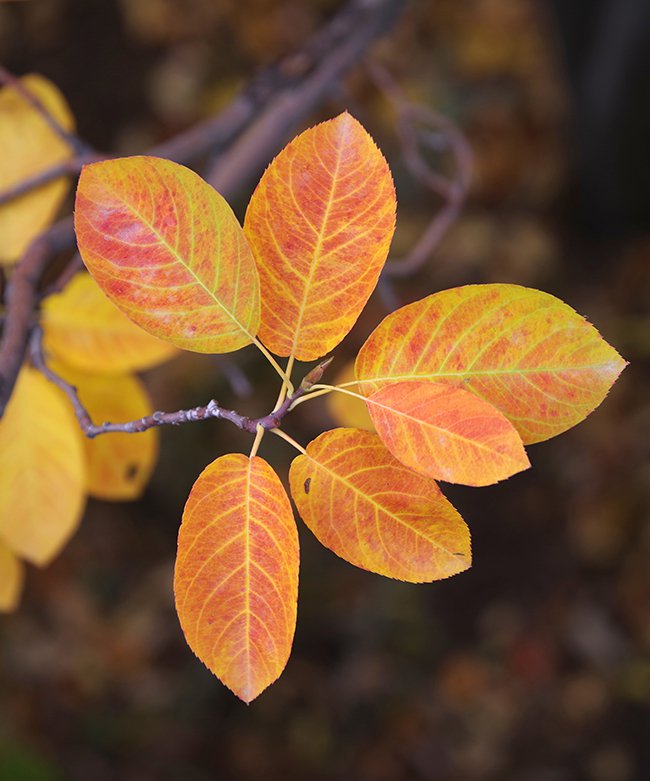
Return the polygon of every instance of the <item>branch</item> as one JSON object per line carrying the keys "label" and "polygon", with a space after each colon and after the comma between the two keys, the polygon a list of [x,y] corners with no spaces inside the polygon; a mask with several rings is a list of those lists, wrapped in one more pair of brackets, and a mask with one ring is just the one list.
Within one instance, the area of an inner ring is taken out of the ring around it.
{"label": "branch", "polygon": [[[262,73],[220,114],[149,150],[148,154],[163,157],[182,163],[190,163],[211,152],[231,149],[237,164],[212,170],[211,177],[224,197],[229,198],[239,185],[259,169],[261,162],[268,159],[267,144],[281,144],[288,130],[307,114],[301,101],[308,101],[310,111],[322,100],[328,87],[358,60],[372,42],[390,27],[406,0],[351,0],[326,26],[309,40],[303,49]],[[72,249],[75,241],[72,218],[66,218],[36,238],[14,269],[6,299],[6,323],[0,343],[0,418],[4,412],[26,351],[29,327],[38,299],[37,289],[54,255]],[[311,97],[300,87],[306,79],[313,93]],[[264,146],[264,153],[254,150],[251,138]],[[237,140],[242,135],[241,145]]]}
{"label": "branch", "polygon": [[229,421],[242,430],[255,434],[260,426],[264,431],[278,428],[294,402],[306,394],[322,376],[331,359],[324,361],[309,372],[295,391],[287,397],[281,406],[267,415],[252,419],[242,415],[233,410],[224,409],[214,399],[202,406],[170,412],[155,411],[150,415],[131,421],[120,423],[105,422],[101,424],[94,424],[87,410],[81,401],[76,388],[48,367],[43,350],[43,332],[41,326],[35,326],[32,331],[29,341],[29,356],[34,367],[66,394],[72,405],[73,409],[83,433],[90,439],[109,433],[141,433],[151,428],[167,425],[177,426],[182,424],[210,419],[221,419]]}
{"label": "branch", "polygon": [[[433,218],[415,245],[403,259],[388,259],[384,271],[387,276],[398,277],[408,276],[421,268],[437,248],[457,218],[465,202],[470,182],[472,162],[470,148],[460,129],[447,118],[422,105],[410,103],[397,83],[384,67],[375,62],[368,62],[367,66],[370,76],[392,104],[397,116],[397,130],[406,166],[413,177],[445,201],[443,207]],[[421,134],[416,129],[417,124],[423,125],[437,134],[429,138],[438,149],[443,146],[450,151],[454,161],[455,173],[454,178],[449,178],[432,169],[420,152]]]}

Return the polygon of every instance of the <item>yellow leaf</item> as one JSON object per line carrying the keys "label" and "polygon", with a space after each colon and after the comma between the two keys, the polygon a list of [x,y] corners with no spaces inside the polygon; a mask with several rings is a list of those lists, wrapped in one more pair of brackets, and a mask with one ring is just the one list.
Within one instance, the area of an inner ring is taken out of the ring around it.
{"label": "yellow leaf", "polygon": [[[0,191],[5,191],[25,180],[71,158],[72,151],[54,132],[36,110],[31,106],[11,87],[5,87],[0,92]],[[32,240],[51,223],[68,189],[68,180],[62,177],[43,186],[20,198],[6,204],[0,208],[0,264],[9,265],[18,260]],[[66,130],[74,130],[74,119],[64,98],[54,84],[39,75],[29,75],[20,80],[31,91]]]}
{"label": "yellow leaf", "polygon": [[202,472],[192,489],[185,508],[179,534],[174,586],[177,612],[188,643],[194,652],[213,673],[241,699],[248,703],[278,678],[287,663],[295,630],[299,559],[297,530],[288,496],[273,469],[260,457],[248,458],[241,454],[230,454],[218,458]]}
{"label": "yellow leaf", "polygon": [[25,367],[19,376],[14,392],[0,425],[0,537],[15,553],[37,565],[47,564],[61,549],[77,528],[83,510],[85,474],[83,450],[78,431],[78,425],[70,408],[57,389],[35,370]]}
{"label": "yellow leaf", "polygon": [[[93,439],[88,439],[79,428],[87,459],[87,489],[90,495],[99,499],[120,501],[137,499],[143,493],[157,461],[159,449],[159,431],[155,428],[136,434],[119,433],[103,434]],[[146,389],[140,380],[130,375],[103,376],[99,375],[83,375],[57,365],[57,372],[76,387],[81,401],[95,424],[107,422],[121,423],[141,418],[152,413],[153,409]]]}
{"label": "yellow leaf", "polygon": [[0,612],[11,612],[16,609],[20,599],[22,591],[24,579],[24,564],[14,554],[11,550],[0,542]]}
{"label": "yellow leaf", "polygon": [[466,570],[471,564],[470,530],[434,481],[408,469],[393,457],[376,434],[360,430],[340,428],[323,433],[309,444],[305,454],[294,459],[290,469],[291,494],[303,520],[323,545],[354,565],[385,576],[412,582],[428,582],[448,577]]}
{"label": "yellow leaf", "polygon": [[112,374],[148,369],[166,360],[178,352],[174,346],[151,335],[135,324],[112,303],[89,274],[81,273],[73,278],[61,293],[51,296],[44,302],[42,314],[45,350],[56,359],[79,371],[106,374]]}
{"label": "yellow leaf", "polygon": [[[374,426],[368,411],[367,404],[361,399],[338,392],[334,392],[327,395],[326,399],[328,411],[335,422],[341,426],[365,430],[374,431]],[[354,361],[349,361],[336,376],[332,385],[344,385],[354,392],[362,393],[356,385],[348,385],[355,381]]]}
{"label": "yellow leaf", "polygon": [[346,112],[337,117],[305,131],[287,145],[268,167],[252,197],[246,213],[244,229],[258,265],[262,294],[261,339],[269,349],[281,356],[293,355],[300,360],[310,361],[324,355],[337,345],[353,326],[374,288],[387,256],[395,225],[395,192],[388,165],[373,140],[357,120]]}

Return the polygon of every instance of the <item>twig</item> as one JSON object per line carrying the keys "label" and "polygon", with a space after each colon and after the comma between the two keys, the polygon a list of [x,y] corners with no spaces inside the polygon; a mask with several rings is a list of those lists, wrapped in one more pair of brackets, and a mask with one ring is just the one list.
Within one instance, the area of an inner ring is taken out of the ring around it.
{"label": "twig", "polygon": [[[368,71],[372,79],[392,103],[397,116],[396,126],[405,163],[411,175],[429,189],[439,195],[445,202],[442,209],[435,215],[415,245],[403,259],[388,259],[384,271],[387,276],[400,277],[408,276],[421,268],[431,256],[457,218],[465,202],[471,177],[471,152],[468,144],[459,128],[447,118],[424,106],[409,102],[397,83],[384,67],[375,62],[368,62]],[[448,178],[430,167],[420,152],[421,139],[416,129],[418,123],[430,128],[442,135],[454,160],[455,168],[455,178]]]}
{"label": "twig", "polygon": [[277,429],[295,401],[304,396],[311,388],[316,379],[320,379],[330,360],[325,361],[310,371],[303,381],[278,409],[266,415],[254,419],[246,417],[235,411],[222,408],[215,399],[211,400],[205,405],[173,412],[155,411],[150,415],[131,421],[120,423],[105,422],[101,424],[95,424],[80,399],[76,388],[48,367],[43,350],[43,332],[41,326],[35,326],[32,331],[29,341],[29,357],[34,367],[65,393],[72,405],[82,431],[90,439],[109,433],[141,433],[151,428],[167,425],[173,426],[210,419],[228,420],[241,430],[256,434],[260,428],[264,430]]}
{"label": "twig", "polygon": [[73,158],[49,168],[39,173],[25,179],[14,186],[0,192],[0,206],[1,206],[61,177],[65,176],[76,175],[81,171],[84,161],[78,158]]}
{"label": "twig", "polygon": [[[213,171],[221,193],[227,198],[259,168],[262,155],[251,150],[251,138],[258,138],[260,143],[281,144],[293,123],[292,116],[305,117],[301,100],[308,99],[300,88],[304,75],[312,73],[314,80],[309,82],[317,95],[310,103],[311,109],[325,95],[325,83],[340,78],[346,68],[351,67],[373,40],[387,30],[406,0],[351,0],[324,28],[310,39],[302,50],[261,74],[220,114],[151,149],[147,153],[189,164],[211,151],[227,149],[248,128],[245,145],[237,145],[236,167],[230,164],[222,174]],[[26,351],[29,327],[39,297],[36,291],[54,255],[72,248],[75,241],[72,218],[65,218],[35,239],[14,269],[6,300],[6,323],[0,343],[0,418],[4,412]],[[361,37],[358,27],[368,25],[373,34]],[[244,147],[251,152],[250,157],[241,153]],[[258,121],[264,132],[256,131]],[[294,91],[300,100],[290,97]]]}

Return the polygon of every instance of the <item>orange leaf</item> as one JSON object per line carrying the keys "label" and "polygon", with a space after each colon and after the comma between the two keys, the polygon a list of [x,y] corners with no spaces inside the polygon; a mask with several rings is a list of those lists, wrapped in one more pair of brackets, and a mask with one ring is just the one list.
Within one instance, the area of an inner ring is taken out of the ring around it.
{"label": "orange leaf", "polygon": [[[160,433],[158,429],[152,428],[136,434],[118,433],[103,434],[90,440],[79,430],[86,456],[86,488],[92,497],[105,500],[120,501],[132,500],[141,496],[148,483],[158,457]],[[58,374],[76,387],[80,399],[94,423],[113,422],[118,423],[138,419],[153,413],[153,408],[145,387],[139,379],[130,375],[87,375],[72,371],[64,366],[58,364],[54,367]]]}
{"label": "orange leaf", "polygon": [[[339,392],[334,392],[327,395],[326,402],[328,411],[335,422],[341,426],[374,431],[374,426],[365,401],[359,398]],[[354,368],[354,362],[348,362],[332,381],[333,385],[345,385],[355,392],[359,392],[357,387],[348,385],[355,381]]]}
{"label": "orange leaf", "polygon": [[259,269],[262,291],[261,340],[275,353],[282,356],[293,354],[300,360],[310,361],[323,355],[336,346],[352,327],[374,288],[388,252],[394,229],[396,208],[394,187],[388,166],[373,140],[359,123],[346,112],[335,118],[305,131],[284,148],[267,169],[253,195],[247,210],[244,227]]}
{"label": "orange leaf", "polygon": [[[0,90],[0,191],[4,191],[72,157],[74,153],[28,102],[10,86]],[[19,259],[33,239],[52,222],[69,186],[68,178],[62,177],[0,207],[0,265],[12,264]],[[37,98],[65,130],[73,130],[75,123],[65,99],[56,86],[40,75],[28,75],[21,79],[22,84]]]}
{"label": "orange leaf", "polygon": [[61,549],[75,530],[80,520],[84,504],[84,458],[77,422],[69,405],[58,389],[32,368],[23,368],[4,416],[0,422],[0,539],[15,553],[37,565],[47,564]]}
{"label": "orange leaf", "polygon": [[295,628],[299,557],[297,532],[289,500],[277,475],[265,461],[258,457],[250,459],[240,454],[230,454],[217,459],[205,469],[194,484],[184,511],[179,537],[174,588],[178,615],[188,643],[194,652],[212,672],[241,699],[248,703],[279,677],[289,657]]}
{"label": "orange leaf", "polygon": [[253,342],[259,323],[259,281],[254,261],[242,230],[226,201],[194,172],[170,161],[149,157],[133,157],[96,163],[83,168],[78,187],[75,211],[75,225],[79,249],[86,265],[106,294],[127,316],[151,334],[186,349],[204,353],[230,352]]}
{"label": "orange leaf", "polygon": [[356,373],[363,393],[367,395],[389,383],[413,380],[429,380],[459,385],[481,397],[501,411],[513,424],[526,444],[545,440],[570,428],[582,420],[600,404],[626,363],[586,320],[560,300],[546,293],[514,285],[490,284],[465,286],[441,292],[401,308],[384,319],[366,341],[356,360]]}
{"label": "orange leaf", "polygon": [[411,471],[394,458],[374,433],[342,428],[323,433],[308,445],[306,453],[294,459],[290,471],[291,493],[302,518],[321,543],[352,564],[379,574],[411,582],[427,582],[448,577],[468,569],[471,562],[470,536],[467,526],[434,481]]}
{"label": "orange leaf", "polygon": [[390,451],[405,465],[430,477],[451,482],[475,486],[484,486],[504,479],[530,466],[520,438],[515,428],[496,408],[468,391],[449,385],[425,382],[405,382],[384,386],[368,398],[368,408],[378,434]]}
{"label": "orange leaf", "polygon": [[89,274],[81,273],[73,278],[61,293],[48,297],[44,302],[42,312],[45,350],[57,359],[80,371],[107,374],[120,373],[151,368],[176,354],[176,349],[168,343],[152,336],[129,320],[106,296]]}
{"label": "orange leaf", "polygon": [[25,572],[24,564],[14,554],[10,549],[0,542],[0,612],[11,612],[15,610],[20,600],[23,586]]}

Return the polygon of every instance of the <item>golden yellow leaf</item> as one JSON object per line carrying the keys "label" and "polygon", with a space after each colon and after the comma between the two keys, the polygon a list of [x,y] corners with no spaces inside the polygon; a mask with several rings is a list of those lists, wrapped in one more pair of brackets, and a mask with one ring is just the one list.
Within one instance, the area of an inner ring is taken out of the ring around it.
{"label": "golden yellow leaf", "polygon": [[84,455],[77,424],[71,409],[57,389],[35,370],[25,367],[19,376],[14,392],[0,425],[0,539],[20,556],[37,565],[47,564],[62,548],[77,528],[83,510],[85,476]]}
{"label": "golden yellow leaf", "polygon": [[[375,430],[367,405],[363,400],[340,392],[335,392],[327,395],[326,400],[328,412],[339,426],[371,431]],[[349,361],[333,380],[332,385],[345,385],[350,390],[360,394],[359,386],[347,384],[355,382],[354,361]]]}
{"label": "golden yellow leaf", "polygon": [[149,334],[134,323],[109,300],[91,276],[84,272],[74,277],[61,293],[48,297],[44,303],[42,313],[45,350],[56,359],[79,371],[106,374],[113,374],[148,369],[166,360],[177,353],[177,348]]}
{"label": "golden yellow leaf", "polygon": [[[63,140],[59,138],[35,109],[11,87],[5,87],[0,92],[0,191],[5,191],[25,180],[71,158],[73,153]],[[19,259],[31,241],[53,220],[69,186],[68,180],[62,177],[0,207],[0,264],[10,265]],[[42,76],[29,74],[21,79],[24,86],[38,98],[56,120],[67,130],[74,130],[74,119],[64,98],[56,86]]]}
{"label": "golden yellow leaf", "polygon": [[[120,501],[136,499],[143,493],[157,461],[159,450],[159,431],[155,428],[136,434],[119,433],[103,434],[93,439],[88,439],[79,428],[87,459],[87,489],[90,495],[99,499]],[[104,376],[100,375],[84,375],[56,365],[57,372],[76,387],[82,403],[96,424],[107,422],[119,423],[137,419],[153,413],[153,408],[145,387],[139,379],[131,375]]]}
{"label": "golden yellow leaf", "polygon": [[9,548],[0,542],[0,612],[11,612],[16,609],[21,597],[24,579],[24,565]]}

